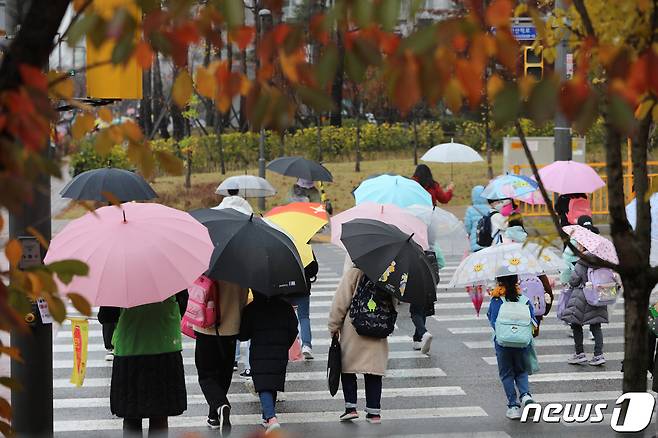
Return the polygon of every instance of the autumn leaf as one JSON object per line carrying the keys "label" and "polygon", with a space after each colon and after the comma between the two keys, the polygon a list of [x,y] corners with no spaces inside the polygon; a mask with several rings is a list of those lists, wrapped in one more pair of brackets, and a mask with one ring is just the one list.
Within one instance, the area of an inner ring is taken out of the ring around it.
{"label": "autumn leaf", "polygon": [[510,21],[513,11],[513,5],[511,0],[493,0],[486,9],[486,21],[489,26],[496,27],[502,27],[509,26]]}
{"label": "autumn leaf", "polygon": [[487,83],[487,94],[489,101],[493,101],[498,92],[504,87],[504,83],[501,77],[497,74],[493,74],[489,79]]}
{"label": "autumn leaf", "polygon": [[46,76],[42,70],[27,64],[20,64],[19,67],[19,72],[23,83],[30,87],[37,89],[41,91],[46,91],[48,87],[48,80]]}
{"label": "autumn leaf", "polygon": [[241,26],[237,28],[232,30],[231,30],[229,35],[232,41],[236,43],[236,44],[240,50],[245,50],[251,44],[254,39],[255,35],[255,28],[252,26]]}
{"label": "autumn leaf", "polygon": [[0,385],[4,386],[12,390],[19,391],[21,391],[23,387],[22,386],[18,380],[6,376],[2,376],[1,378],[0,376]]}
{"label": "autumn leaf", "polygon": [[518,117],[521,105],[520,95],[519,90],[515,84],[509,83],[496,95],[492,111],[492,118],[497,125],[501,126],[510,121]]}
{"label": "autumn leaf", "polygon": [[22,247],[17,239],[11,239],[6,245],[5,250],[5,254],[12,268],[16,268],[22,257]]}
{"label": "autumn leaf", "polygon": [[11,406],[7,400],[1,397],[0,398],[0,417],[7,419],[11,419],[12,413],[12,411]]}
{"label": "autumn leaf", "polygon": [[19,348],[2,345],[0,345],[0,354],[9,356],[10,357],[14,360],[15,360],[22,363],[23,361],[20,350],[18,349]]}
{"label": "autumn leaf", "polygon": [[174,102],[179,108],[183,108],[188,105],[192,95],[193,89],[192,79],[187,71],[188,70],[183,69],[178,75],[175,80],[172,90],[172,97]]}
{"label": "autumn leaf", "polygon": [[48,304],[49,310],[54,320],[60,323],[63,322],[66,317],[66,307],[60,297],[56,295],[46,295],[45,298]]}
{"label": "autumn leaf", "polygon": [[111,192],[107,191],[102,191],[101,194],[111,205],[118,206],[120,207],[122,203],[120,199]]}
{"label": "autumn leaf", "polygon": [[98,110],[98,117],[102,120],[107,123],[111,123],[113,119],[112,111],[110,109],[106,108],[102,108]]}
{"label": "autumn leaf", "polygon": [[72,280],[74,276],[86,276],[89,272],[89,268],[87,264],[78,260],[60,260],[62,261],[53,262],[47,265],[46,265],[49,271],[57,274],[58,278],[65,284],[69,284]]}
{"label": "autumn leaf", "polygon": [[49,93],[52,98],[68,100],[72,98],[75,90],[75,85],[72,79],[65,76],[63,73],[54,71],[49,71],[47,77],[49,85]]}
{"label": "autumn leaf", "polygon": [[92,309],[88,301],[81,295],[77,293],[68,293],[67,296],[71,301],[74,307],[82,314],[86,316],[91,316]]}
{"label": "autumn leaf", "polygon": [[158,162],[167,174],[172,175],[181,175],[183,172],[183,162],[178,158],[171,153],[166,151],[160,151],[156,150],[154,153]]}
{"label": "autumn leaf", "polygon": [[84,113],[77,116],[71,128],[72,136],[75,140],[79,140],[93,129],[95,125],[94,117],[90,114]]}
{"label": "autumn leaf", "polygon": [[446,106],[454,113],[458,112],[461,108],[462,104],[462,90],[458,80],[452,77],[448,82],[444,91],[444,98]]}
{"label": "autumn leaf", "polygon": [[138,65],[144,69],[150,69],[151,66],[154,60],[154,54],[149,44],[142,40],[136,46],[134,51],[134,55]]}
{"label": "autumn leaf", "polygon": [[134,142],[138,142],[143,141],[144,135],[140,128],[136,123],[131,120],[127,120],[120,125],[120,129],[127,140]]}
{"label": "autumn leaf", "polygon": [[196,74],[195,81],[196,87],[199,94],[207,98],[211,99],[215,98],[217,91],[217,84],[215,80],[214,74],[211,70],[210,66],[207,68],[202,66],[198,66],[196,70]]}
{"label": "autumn leaf", "polygon": [[[45,250],[47,250],[49,246],[49,242],[48,241],[37,229],[32,226],[28,226],[26,229],[27,232],[36,238],[41,245]],[[1,225],[0,228],[1,230]]]}

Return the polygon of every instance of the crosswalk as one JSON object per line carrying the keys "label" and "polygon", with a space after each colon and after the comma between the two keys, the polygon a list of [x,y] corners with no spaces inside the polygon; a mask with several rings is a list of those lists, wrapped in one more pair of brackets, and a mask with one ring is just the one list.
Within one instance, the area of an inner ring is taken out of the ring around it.
{"label": "crosswalk", "polygon": [[[480,436],[507,437],[503,416],[504,396],[497,377],[496,361],[484,305],[480,318],[476,317],[468,295],[462,290],[445,290],[459,260],[449,258],[447,267],[442,270],[436,316],[428,319],[428,328],[435,334],[431,355],[424,355],[411,349],[413,328],[405,305],[400,308],[397,329],[389,339],[390,357],[382,397],[384,424],[417,425],[428,430],[419,436]],[[311,308],[314,360],[289,364],[287,378],[285,400],[277,405],[280,421],[294,429],[308,423],[326,424],[327,431],[338,426],[337,419],[343,408],[341,392],[332,399],[326,388],[326,362],[329,340],[326,324],[333,294],[339,282],[344,254],[339,248],[320,244],[316,251],[321,267],[312,294]],[[623,355],[623,314],[613,312],[610,325],[604,329],[607,364],[600,368],[567,365],[565,360],[572,352],[572,341],[567,335],[567,327],[550,315],[543,323],[541,335],[536,344],[542,371],[531,377],[532,390],[539,402],[566,401],[612,401],[618,396],[621,385],[620,361]],[[121,420],[112,416],[109,410],[109,389],[112,364],[105,361],[101,327],[97,321],[90,319],[89,350],[86,379],[83,387],[77,388],[69,383],[72,363],[70,324],[64,324],[55,336],[53,350],[55,430],[58,436],[121,436]],[[170,428],[179,431],[204,431],[207,407],[199,387],[194,362],[194,342],[185,338],[183,355],[188,395],[188,410],[181,416],[170,419]],[[233,436],[244,436],[260,427],[260,406],[256,397],[249,392],[244,380],[235,373],[229,397],[233,405],[232,422],[237,426]],[[371,435],[364,422],[349,430],[352,436]],[[387,436],[415,436],[418,431],[411,429],[407,435],[396,427]],[[359,409],[365,405],[362,380],[360,380]],[[336,429],[331,433],[317,436],[338,436],[343,433]],[[591,354],[591,342],[586,341],[586,350]],[[466,430],[473,430],[473,434],[462,434]]]}

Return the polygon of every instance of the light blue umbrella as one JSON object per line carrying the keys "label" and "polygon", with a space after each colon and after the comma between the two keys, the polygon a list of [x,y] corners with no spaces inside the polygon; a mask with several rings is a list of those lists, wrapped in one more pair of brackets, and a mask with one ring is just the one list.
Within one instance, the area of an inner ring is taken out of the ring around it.
{"label": "light blue umbrella", "polygon": [[538,184],[530,178],[522,176],[507,174],[498,177],[491,181],[485,188],[481,196],[489,200],[507,199],[508,198],[515,199],[533,192],[538,189]]}
{"label": "light blue umbrella", "polygon": [[393,204],[399,207],[404,208],[414,204],[432,206],[432,200],[430,195],[420,184],[413,180],[397,175],[381,175],[374,178],[368,179],[362,182],[354,192],[354,195],[357,205],[364,202],[373,202],[381,204]]}

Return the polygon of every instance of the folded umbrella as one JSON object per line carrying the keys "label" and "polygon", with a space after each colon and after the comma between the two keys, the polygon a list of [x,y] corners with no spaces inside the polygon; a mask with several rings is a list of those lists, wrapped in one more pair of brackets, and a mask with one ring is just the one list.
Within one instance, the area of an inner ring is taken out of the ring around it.
{"label": "folded umbrella", "polygon": [[333,180],[330,171],[318,162],[301,157],[281,157],[271,161],[267,166],[267,169],[286,176],[291,176],[304,179],[311,181],[326,181],[330,182]]}
{"label": "folded umbrella", "polygon": [[78,292],[94,306],[110,306],[128,308],[150,303],[160,302],[191,285],[207,268],[213,247],[207,230],[187,213],[155,203],[124,203],[120,208],[113,206],[103,207],[71,222],[52,240],[45,259],[46,263],[69,259],[77,259],[89,264],[89,275],[85,277],[75,277],[70,284],[61,286],[63,292]]}
{"label": "folded umbrella", "polygon": [[337,393],[339,386],[342,369],[342,358],[341,347],[339,342],[338,335],[334,335],[328,352],[327,369],[327,380],[329,391],[332,397]]}
{"label": "folded umbrella", "polygon": [[481,195],[483,197],[488,200],[509,199],[515,199],[531,193],[538,189],[538,184],[529,178],[522,176],[510,174],[499,176],[490,182],[485,188]]}
{"label": "folded umbrella", "polygon": [[306,266],[314,260],[312,249],[309,243],[310,239],[314,237],[321,228],[328,223],[327,212],[321,204],[315,203],[297,202],[274,208],[264,215],[271,222],[284,230],[291,236],[300,255],[303,265]]}
{"label": "folded umbrella", "polygon": [[619,263],[619,261],[616,250],[613,243],[609,240],[599,235],[594,233],[583,227],[578,225],[564,226],[562,230],[574,240],[585,248],[591,254],[609,262],[614,263]]}
{"label": "folded umbrella", "polygon": [[266,223],[263,219],[228,208],[220,210],[208,209],[201,209],[190,212],[193,217],[207,227],[215,247],[211,257],[207,275],[212,278],[236,283],[246,288],[250,288],[269,296],[308,292],[302,263],[294,243],[289,237]]}
{"label": "folded umbrella", "polygon": [[358,205],[365,202],[372,202],[380,204],[392,204],[397,206],[403,208],[416,204],[432,206],[433,205],[431,196],[423,187],[414,180],[397,175],[381,175],[363,181],[353,192],[357,206]]}
{"label": "folded umbrella", "polygon": [[437,279],[429,261],[420,246],[411,240],[413,236],[402,232],[397,227],[379,221],[368,219],[354,219],[343,224],[341,239],[349,255],[356,266],[363,271],[368,278],[376,282],[377,287],[393,295],[402,301],[420,305],[425,305],[427,298],[427,290],[436,289]]}
{"label": "folded umbrella", "polygon": [[109,193],[121,202],[150,200],[159,196],[156,193],[141,175],[123,169],[111,168],[106,168],[94,169],[79,174],[74,178],[60,191],[60,195],[64,198],[68,198],[78,200],[82,200],[106,202],[111,201],[104,194]]}
{"label": "folded umbrella", "polygon": [[391,204],[384,205],[371,202],[365,202],[354,207],[344,211],[336,215],[331,218],[331,242],[342,247],[341,239],[342,224],[356,218],[377,220],[395,226],[405,233],[409,234],[413,234],[413,240],[417,243],[424,249],[428,249],[428,234],[426,225],[419,219],[408,213],[403,209]]}
{"label": "folded umbrella", "polygon": [[605,186],[605,183],[599,175],[589,165],[569,160],[570,161],[556,161],[544,167],[539,170],[539,175],[544,185],[547,190],[561,194],[584,193],[591,193]]}
{"label": "folded umbrella", "polygon": [[470,298],[475,310],[478,317],[480,316],[480,311],[484,300],[483,285],[476,285],[474,286],[467,286],[466,291]]}
{"label": "folded umbrella", "polygon": [[216,190],[216,193],[225,196],[229,196],[229,190],[238,190],[238,195],[244,198],[251,197],[268,197],[276,195],[276,190],[266,179],[252,175],[239,175],[227,178],[220,184]]}

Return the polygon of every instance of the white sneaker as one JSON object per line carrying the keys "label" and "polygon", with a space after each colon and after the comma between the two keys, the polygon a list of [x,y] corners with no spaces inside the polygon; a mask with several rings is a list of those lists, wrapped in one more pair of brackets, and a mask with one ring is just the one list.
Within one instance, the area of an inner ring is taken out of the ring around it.
{"label": "white sneaker", "polygon": [[580,364],[585,363],[587,362],[587,358],[585,354],[586,353],[575,354],[575,353],[566,361],[570,364]]}
{"label": "white sneaker", "polygon": [[516,420],[520,419],[522,415],[521,412],[520,408],[518,406],[514,406],[509,408],[508,408],[506,413],[506,417],[511,420]]}
{"label": "white sneaker", "polygon": [[312,353],[312,349],[310,346],[304,345],[301,350],[302,354],[306,360],[310,360],[314,358]]}
{"label": "white sneaker", "polygon": [[413,350],[417,351],[421,350],[421,342],[419,341],[413,341]]}
{"label": "white sneaker", "polygon": [[420,350],[422,354],[426,354],[429,353],[433,336],[430,332],[425,332],[422,337],[421,340],[421,346]]}
{"label": "white sneaker", "polygon": [[113,350],[107,350],[107,352],[105,356],[105,360],[108,361],[113,361],[114,357]]}
{"label": "white sneaker", "polygon": [[601,355],[595,356],[588,362],[589,365],[594,366],[598,366],[602,365],[606,363],[606,360],[602,354]]}
{"label": "white sneaker", "polygon": [[535,403],[530,394],[526,394],[521,397],[521,403],[523,407],[528,406],[526,405],[531,404]]}

